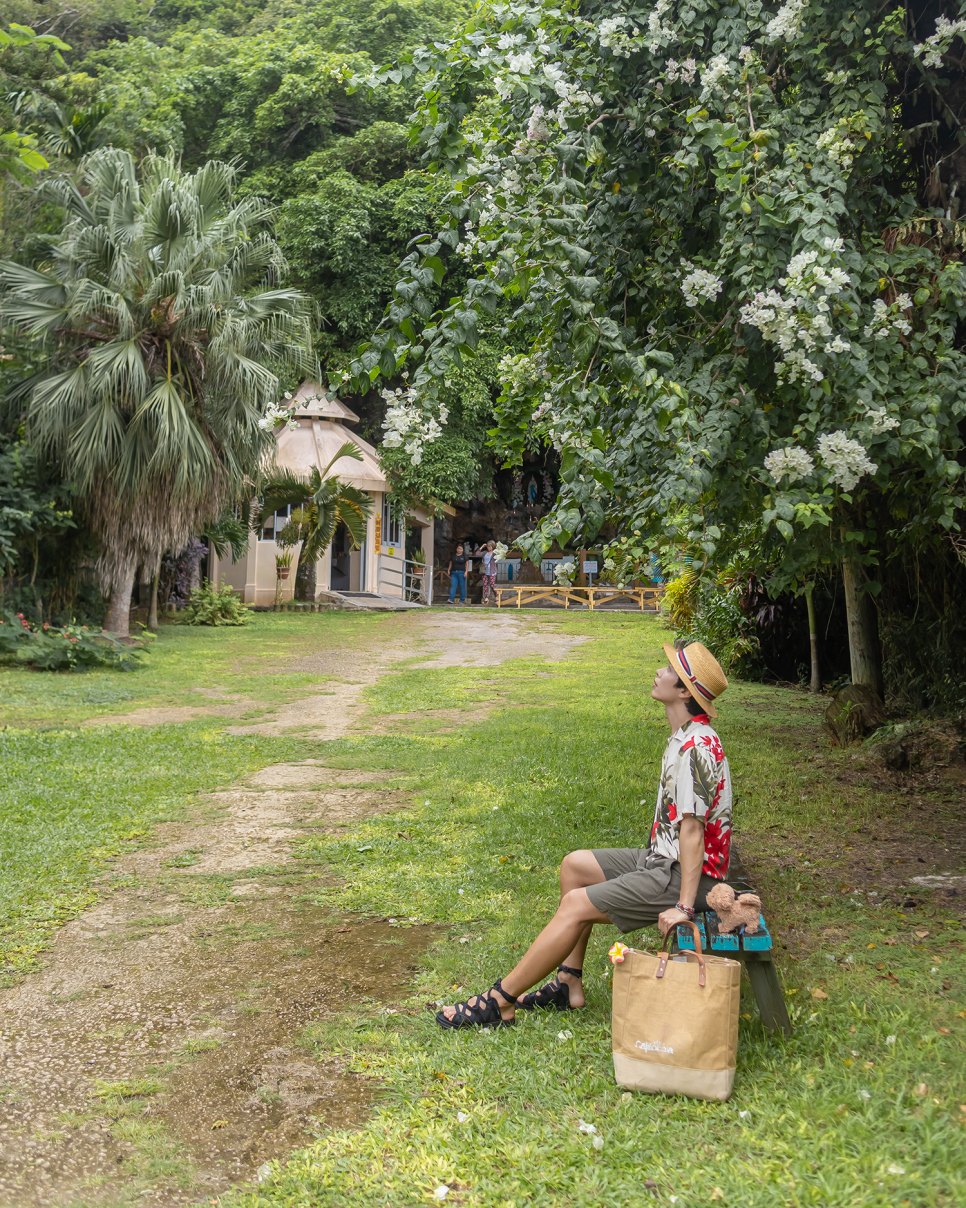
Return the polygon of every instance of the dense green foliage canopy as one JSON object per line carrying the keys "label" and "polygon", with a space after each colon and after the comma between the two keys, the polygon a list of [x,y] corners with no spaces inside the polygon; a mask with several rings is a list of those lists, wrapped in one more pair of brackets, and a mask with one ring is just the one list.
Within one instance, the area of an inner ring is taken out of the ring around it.
{"label": "dense green foliage canopy", "polygon": [[[399,82],[370,95],[355,91],[349,82],[384,60],[452,33],[472,10],[464,0],[312,0],[308,4],[182,3],[141,4],[87,0],[79,7],[60,0],[41,6],[30,0],[0,0],[0,15],[69,36],[68,70],[39,64],[20,119],[57,170],[73,172],[81,155],[107,143],[141,156],[152,151],[176,155],[189,170],[214,157],[238,161],[238,194],[265,197],[278,207],[275,231],[293,283],[311,296],[318,310],[315,350],[331,375],[337,375],[360,341],[368,339],[390,300],[398,269],[414,238],[434,230],[444,216],[445,179],[421,170],[405,124],[419,94],[412,83]],[[393,449],[386,450],[386,467],[400,500],[459,499],[490,492],[495,459],[485,442],[499,388],[496,366],[506,349],[499,335],[475,364],[464,368],[449,395],[452,422],[419,469]],[[43,237],[59,231],[62,217],[36,190],[17,186],[7,200],[12,219],[2,236],[6,255],[30,263],[43,259]],[[362,416],[361,436],[380,444],[384,406],[376,390],[353,403]],[[449,279],[433,303],[444,304],[453,287]]]}
{"label": "dense green foliage canopy", "polygon": [[[411,370],[408,431],[435,421],[440,383],[475,348],[479,332],[509,299],[514,323],[533,322],[539,332],[526,355],[504,361],[498,446],[513,461],[533,435],[551,440],[562,456],[564,485],[556,511],[533,538],[534,550],[576,533],[589,540],[608,519],[646,544],[690,539],[720,562],[744,522],[761,523],[784,548],[777,580],[795,583],[843,557],[873,560],[881,543],[935,547],[961,524],[966,370],[961,331],[966,299],[958,193],[966,183],[961,23],[937,27],[938,6],[796,1],[766,6],[759,1],[661,0],[649,4],[483,4],[463,34],[441,47],[424,50],[369,82],[425,77],[424,99],[414,128],[429,160],[452,180],[448,220],[407,259],[385,326],[355,368],[371,377]],[[434,312],[429,302],[445,248],[456,248],[472,267],[465,286],[446,309]],[[489,119],[473,99],[490,88],[501,100]]]}

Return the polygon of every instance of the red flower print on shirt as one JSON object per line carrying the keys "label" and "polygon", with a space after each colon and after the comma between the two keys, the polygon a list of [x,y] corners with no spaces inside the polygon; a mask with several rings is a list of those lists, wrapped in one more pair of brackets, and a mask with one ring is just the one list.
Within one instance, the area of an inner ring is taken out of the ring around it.
{"label": "red flower print on shirt", "polygon": [[724,753],[722,745],[716,734],[702,736],[700,739],[701,744],[710,750],[716,762],[721,762],[724,757]]}
{"label": "red flower print on shirt", "polygon": [[729,861],[731,833],[730,826],[717,821],[709,821],[705,827],[705,859],[702,871],[707,875],[718,878],[724,877]]}
{"label": "red flower print on shirt", "polygon": [[681,732],[671,736],[664,754],[649,847],[658,855],[673,860],[680,860],[680,827],[682,812],[676,798],[683,793],[694,800],[693,814],[705,820],[705,857],[702,871],[718,880],[726,875],[729,857],[732,814],[732,792],[729,766],[720,740],[709,724],[707,716],[691,719]]}

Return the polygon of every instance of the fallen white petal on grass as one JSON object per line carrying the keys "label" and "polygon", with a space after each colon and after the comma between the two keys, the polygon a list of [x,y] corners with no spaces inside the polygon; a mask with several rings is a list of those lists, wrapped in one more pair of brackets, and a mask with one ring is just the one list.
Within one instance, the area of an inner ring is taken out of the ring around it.
{"label": "fallen white petal on grass", "polygon": [[565,1041],[573,1038],[573,1034],[571,1030],[566,1030],[558,1033],[557,1039],[559,1040]]}
{"label": "fallen white petal on grass", "polygon": [[595,1150],[599,1151],[603,1149],[604,1143],[603,1137],[598,1134],[593,1137],[592,1143]]}
{"label": "fallen white petal on grass", "polygon": [[858,1095],[861,1099],[866,1100],[870,1100],[871,1096],[870,1092],[866,1090],[859,1090]]}
{"label": "fallen white petal on grass", "polygon": [[888,1168],[888,1173],[896,1175],[902,1175],[906,1173],[905,1168],[895,1163],[891,1163]]}
{"label": "fallen white petal on grass", "polygon": [[749,1118],[751,1114],[749,1110],[743,1110],[739,1112],[739,1117],[743,1119]]}
{"label": "fallen white petal on grass", "polygon": [[436,1198],[442,1201],[448,1196],[450,1188],[446,1185],[441,1185],[436,1187],[433,1194]]}
{"label": "fallen white petal on grass", "polygon": [[493,811],[497,811],[499,808],[499,806],[493,806],[492,809]]}
{"label": "fallen white petal on grass", "polygon": [[457,1114],[457,1121],[461,1124],[465,1122],[470,1119],[469,1114],[459,1111]]}
{"label": "fallen white petal on grass", "polygon": [[888,1045],[895,1045],[897,1037],[894,1035],[888,1035],[885,1042]]}
{"label": "fallen white petal on grass", "polygon": [[581,1119],[578,1122],[578,1131],[591,1135],[597,1132],[596,1126]]}
{"label": "fallen white petal on grass", "polygon": [[632,1100],[633,1096],[631,1092],[626,1092],[622,1094],[621,1098],[623,1102],[629,1102]]}
{"label": "fallen white petal on grass", "polygon": [[265,1182],[271,1175],[271,1167],[267,1162],[261,1166],[257,1168],[256,1172],[257,1182],[260,1184]]}

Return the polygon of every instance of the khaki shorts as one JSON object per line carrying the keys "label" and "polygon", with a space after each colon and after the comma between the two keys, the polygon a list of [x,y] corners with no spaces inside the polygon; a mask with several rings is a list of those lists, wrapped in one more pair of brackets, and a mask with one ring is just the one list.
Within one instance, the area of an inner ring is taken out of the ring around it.
{"label": "khaki shorts", "polygon": [[[681,872],[679,863],[655,854],[648,848],[594,849],[593,854],[606,878],[605,882],[589,886],[585,890],[592,904],[600,911],[622,932],[630,932],[655,924],[661,912],[676,905],[680,896]],[[695,900],[695,909],[706,910],[706,895],[720,881],[702,874]]]}

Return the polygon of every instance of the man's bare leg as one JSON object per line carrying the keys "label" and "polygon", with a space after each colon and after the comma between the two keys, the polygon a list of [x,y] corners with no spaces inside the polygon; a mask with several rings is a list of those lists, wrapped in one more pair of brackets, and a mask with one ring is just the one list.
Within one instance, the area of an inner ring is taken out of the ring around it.
{"label": "man's bare leg", "polygon": [[[583,959],[592,924],[609,922],[607,916],[594,907],[586,892],[586,885],[600,883],[606,879],[591,851],[580,851],[567,856],[561,866],[561,901],[553,918],[541,932],[522,959],[502,981],[503,987],[511,997],[516,997],[539,982],[562,963],[570,964]],[[494,994],[504,1020],[514,1017],[515,1008]],[[568,975],[560,975],[580,992],[580,1002],[574,1002],[575,994],[571,991],[573,1005],[582,1005],[583,1000],[581,983]],[[456,1008],[451,1006],[443,1010],[447,1018],[453,1018]]]}
{"label": "man's bare leg", "polygon": [[[570,890],[604,882],[606,878],[592,850],[586,849],[569,853],[561,863],[560,876],[561,901]],[[587,923],[573,949],[560,963],[570,967],[582,969],[593,923]],[[570,1004],[577,1009],[585,1004],[582,979],[566,973],[558,973],[559,982],[568,984]]]}

